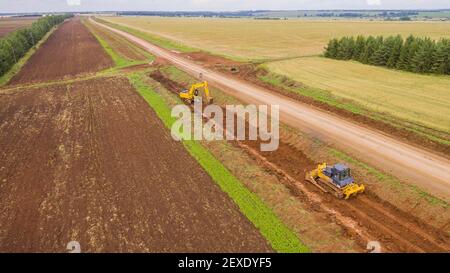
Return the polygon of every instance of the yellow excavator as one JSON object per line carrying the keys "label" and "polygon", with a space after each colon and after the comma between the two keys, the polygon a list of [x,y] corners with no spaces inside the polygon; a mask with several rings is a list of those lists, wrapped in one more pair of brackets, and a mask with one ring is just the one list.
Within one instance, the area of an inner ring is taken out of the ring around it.
{"label": "yellow excavator", "polygon": [[351,174],[351,170],[345,165],[340,163],[333,166],[329,166],[325,163],[318,165],[317,169],[311,170],[313,171],[307,173],[305,179],[313,184],[318,187],[325,192],[330,192],[334,194],[337,198],[343,199],[347,199],[358,194],[363,193],[365,189],[364,185],[355,183],[354,179]]}
{"label": "yellow excavator", "polygon": [[196,83],[192,85],[191,86],[189,90],[183,90],[179,93],[179,97],[188,103],[192,104],[195,102],[195,98],[201,96],[199,92],[200,92],[199,89],[203,89],[208,104],[212,104],[213,102],[213,98],[211,97],[207,82],[203,80],[203,82]]}

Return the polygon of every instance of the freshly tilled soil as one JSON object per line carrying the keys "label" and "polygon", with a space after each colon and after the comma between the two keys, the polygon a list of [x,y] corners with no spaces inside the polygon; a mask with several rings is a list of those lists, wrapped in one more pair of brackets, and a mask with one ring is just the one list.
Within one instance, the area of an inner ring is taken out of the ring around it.
{"label": "freshly tilled soil", "polygon": [[9,18],[0,18],[0,38],[4,37],[5,36],[11,32],[21,29],[30,25],[39,18],[37,17],[13,17]]}
{"label": "freshly tilled soil", "polygon": [[93,73],[112,66],[113,62],[96,39],[82,23],[79,18],[75,17],[64,23],[55,31],[41,47],[28,61],[18,74],[16,74],[8,84],[25,84],[51,81],[69,78],[79,75]]}
{"label": "freshly tilled soil", "polygon": [[45,88],[24,89],[0,96],[0,214],[0,252],[65,252],[68,241],[79,241],[82,252],[271,252],[271,248],[259,232],[240,210],[187,152],[181,143],[174,141],[160,120],[143,99],[124,78],[100,78],[67,85],[55,85]]}

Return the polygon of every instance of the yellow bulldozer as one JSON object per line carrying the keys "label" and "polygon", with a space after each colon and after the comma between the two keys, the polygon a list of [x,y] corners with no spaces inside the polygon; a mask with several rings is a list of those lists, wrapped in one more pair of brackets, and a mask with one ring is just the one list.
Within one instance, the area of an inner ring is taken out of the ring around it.
{"label": "yellow bulldozer", "polygon": [[209,84],[205,81],[197,83],[196,83],[192,85],[189,89],[183,90],[179,93],[179,97],[188,103],[192,104],[194,103],[196,98],[200,97],[201,95],[199,90],[202,88],[206,97],[206,100],[208,104],[212,104],[213,102],[213,98],[211,97],[208,85]]}
{"label": "yellow bulldozer", "polygon": [[354,179],[351,174],[351,170],[344,164],[339,163],[333,166],[329,166],[325,163],[319,164],[317,168],[307,173],[305,179],[321,189],[326,192],[330,192],[340,199],[347,199],[358,194],[363,193],[365,189],[364,185],[355,183]]}

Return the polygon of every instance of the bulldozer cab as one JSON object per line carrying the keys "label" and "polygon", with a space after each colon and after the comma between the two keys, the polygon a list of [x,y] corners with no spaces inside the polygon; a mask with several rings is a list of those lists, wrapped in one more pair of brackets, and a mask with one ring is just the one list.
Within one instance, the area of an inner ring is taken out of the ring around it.
{"label": "bulldozer cab", "polygon": [[324,170],[324,174],[325,174],[332,179],[335,184],[341,188],[353,183],[354,181],[353,177],[351,175],[351,171],[346,165],[342,164],[337,164],[332,167],[328,167]]}
{"label": "bulldozer cab", "polygon": [[311,171],[306,173],[305,179],[321,189],[322,191],[326,192],[330,192],[334,194],[337,198],[347,199],[351,197],[364,192],[366,187],[362,184],[357,184],[352,176],[350,168],[343,164],[339,163],[333,166],[329,166],[325,163],[319,164],[317,168]]}

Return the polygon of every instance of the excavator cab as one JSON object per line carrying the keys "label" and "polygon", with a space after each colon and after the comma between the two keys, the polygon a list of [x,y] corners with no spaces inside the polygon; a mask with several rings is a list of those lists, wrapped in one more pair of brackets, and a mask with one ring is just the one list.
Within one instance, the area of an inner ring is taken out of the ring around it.
{"label": "excavator cab", "polygon": [[208,104],[212,104],[213,103],[213,99],[210,95],[208,84],[205,80],[202,82],[196,83],[192,85],[191,86],[189,90],[183,90],[179,93],[179,97],[189,103],[192,104],[195,102],[195,98],[200,96],[200,90],[198,89],[203,89]]}

